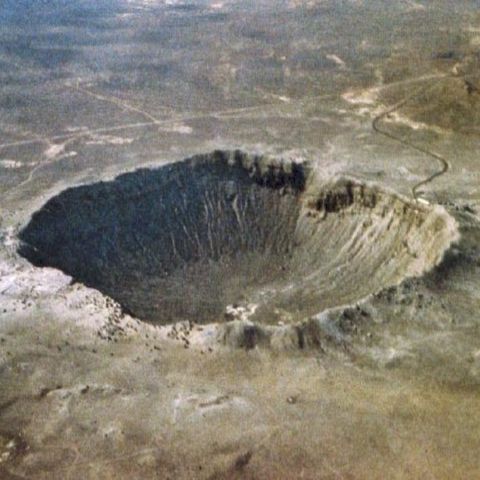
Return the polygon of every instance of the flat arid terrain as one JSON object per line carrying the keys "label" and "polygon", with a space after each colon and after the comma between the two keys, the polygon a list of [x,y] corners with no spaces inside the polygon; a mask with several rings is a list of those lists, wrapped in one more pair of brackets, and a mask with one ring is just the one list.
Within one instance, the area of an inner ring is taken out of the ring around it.
{"label": "flat arid terrain", "polygon": [[6,0],[0,2],[0,479],[65,480],[110,479],[289,480],[480,479],[480,5],[478,1],[374,0]]}

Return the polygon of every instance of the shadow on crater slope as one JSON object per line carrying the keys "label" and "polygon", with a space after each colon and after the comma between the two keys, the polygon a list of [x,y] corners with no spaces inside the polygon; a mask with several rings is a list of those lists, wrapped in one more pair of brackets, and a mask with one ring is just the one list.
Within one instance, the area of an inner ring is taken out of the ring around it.
{"label": "shadow on crater slope", "polygon": [[115,180],[67,189],[47,202],[20,233],[20,253],[35,265],[59,268],[77,280],[97,289],[117,300],[127,311],[144,320],[159,324],[188,319],[200,322],[223,320],[227,305],[247,304],[252,319],[263,322],[295,322],[330,307],[352,303],[386,286],[390,286],[409,276],[419,275],[437,263],[456,235],[456,224],[442,209],[413,203],[378,188],[343,179],[321,185],[307,165],[273,160],[236,151],[201,155],[153,170],[144,169],[119,176]]}

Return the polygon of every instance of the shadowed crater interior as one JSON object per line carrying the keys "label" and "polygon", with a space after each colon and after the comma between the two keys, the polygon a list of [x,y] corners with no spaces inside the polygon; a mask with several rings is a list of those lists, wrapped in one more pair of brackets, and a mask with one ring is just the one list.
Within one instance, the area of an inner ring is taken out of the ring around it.
{"label": "shadowed crater interior", "polygon": [[70,188],[49,200],[33,217],[20,234],[19,253],[35,265],[59,268],[73,278],[114,298],[130,313],[144,320],[160,324],[189,319],[199,322],[219,321],[232,304],[244,305],[253,320],[265,322],[291,322],[303,319],[327,308],[354,302],[384,287],[397,283],[407,276],[418,275],[437,263],[455,236],[455,223],[442,209],[416,204],[377,188],[346,179],[323,183],[318,181],[307,165],[275,160],[236,151],[201,155],[156,169],[144,169],[122,175],[111,181]]}

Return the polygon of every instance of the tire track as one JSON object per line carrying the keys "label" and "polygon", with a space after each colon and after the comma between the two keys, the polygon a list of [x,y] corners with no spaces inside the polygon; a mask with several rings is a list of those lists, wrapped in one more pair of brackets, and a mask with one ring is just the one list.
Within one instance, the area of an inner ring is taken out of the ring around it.
{"label": "tire track", "polygon": [[161,121],[155,117],[148,112],[145,111],[122,100],[112,96],[108,96],[97,93],[90,90],[86,88],[81,86],[79,82],[72,85],[66,84],[65,87],[79,92],[94,98],[103,102],[110,103],[124,110],[127,110],[141,115],[148,120],[153,124],[157,124]]}

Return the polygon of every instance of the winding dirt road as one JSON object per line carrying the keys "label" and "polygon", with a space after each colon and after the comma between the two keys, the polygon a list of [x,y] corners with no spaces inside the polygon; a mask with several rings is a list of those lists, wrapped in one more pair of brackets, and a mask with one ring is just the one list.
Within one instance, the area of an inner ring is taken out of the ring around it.
{"label": "winding dirt road", "polygon": [[448,172],[450,165],[447,159],[440,155],[420,146],[414,144],[396,135],[381,127],[381,121],[389,115],[397,111],[418,95],[426,91],[435,84],[451,76],[443,76],[436,82],[427,84],[419,88],[399,102],[390,108],[375,117],[372,122],[372,127],[374,131],[386,137],[409,147],[434,159],[440,163],[440,169],[419,182],[412,187],[412,195],[416,201],[418,198],[418,189],[423,186],[431,182],[435,179]]}

